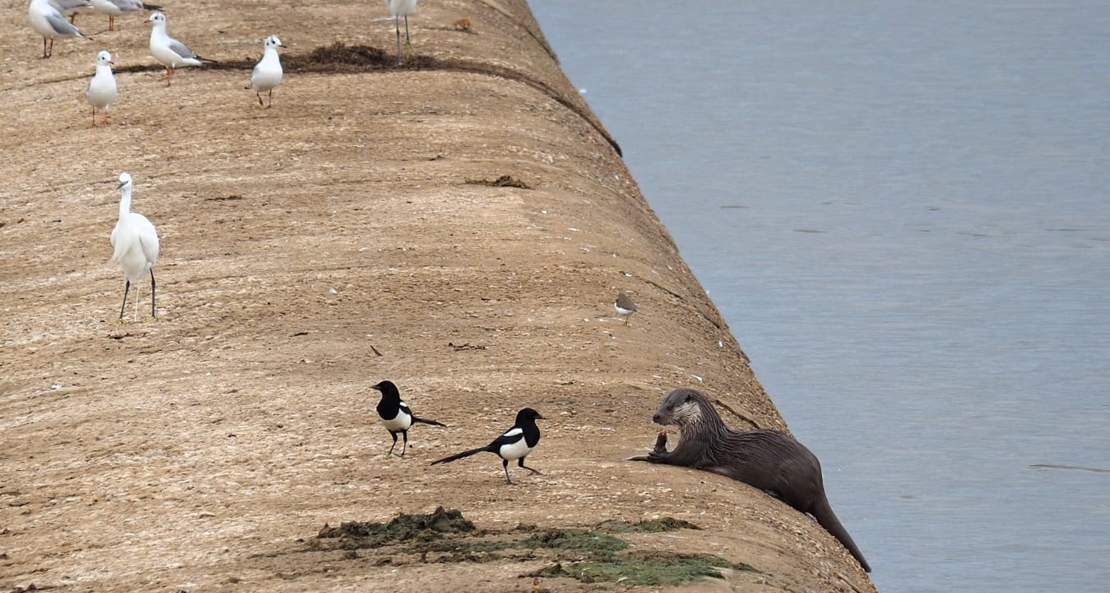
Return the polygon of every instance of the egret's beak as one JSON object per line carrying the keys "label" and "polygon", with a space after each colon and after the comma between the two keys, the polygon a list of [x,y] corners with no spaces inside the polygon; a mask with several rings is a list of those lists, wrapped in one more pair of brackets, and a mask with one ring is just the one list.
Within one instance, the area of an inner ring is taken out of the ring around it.
{"label": "egret's beak", "polygon": [[115,64],[116,63],[112,60],[109,60],[108,63],[114,66]]}
{"label": "egret's beak", "polygon": [[127,186],[127,182],[122,182],[118,184],[117,189],[117,190],[122,189],[126,184]]}

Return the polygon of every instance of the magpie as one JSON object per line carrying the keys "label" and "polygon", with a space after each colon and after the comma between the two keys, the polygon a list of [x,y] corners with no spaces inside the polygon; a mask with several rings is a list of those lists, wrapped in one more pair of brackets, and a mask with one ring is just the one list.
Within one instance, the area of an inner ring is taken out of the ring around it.
{"label": "magpie", "polygon": [[540,413],[530,408],[524,408],[517,413],[514,426],[502,435],[486,446],[466,451],[434,461],[431,465],[450,462],[482,452],[492,452],[502,458],[507,483],[512,484],[507,468],[510,461],[517,460],[519,467],[529,470],[534,474],[541,474],[538,470],[525,466],[524,462],[525,458],[537,445],[540,439],[540,432],[535,420],[544,418]]}
{"label": "magpie", "polygon": [[414,423],[423,423],[437,426],[446,427],[446,425],[437,421],[420,418],[413,415],[409,407],[400,397],[398,389],[391,381],[386,380],[370,387],[382,393],[381,399],[377,405],[377,412],[384,426],[391,434],[393,441],[389,454],[390,456],[395,448],[398,432],[403,435],[403,449],[400,456],[403,457],[407,448],[407,432]]}

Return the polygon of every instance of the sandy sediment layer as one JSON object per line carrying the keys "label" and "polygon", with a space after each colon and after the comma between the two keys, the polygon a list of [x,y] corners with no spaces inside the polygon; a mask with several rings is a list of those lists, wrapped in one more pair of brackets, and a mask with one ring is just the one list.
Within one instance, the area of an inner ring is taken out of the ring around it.
{"label": "sandy sediment layer", "polygon": [[[639,192],[605,130],[565,78],[523,1],[423,1],[410,21],[415,53],[401,69],[391,65],[395,38],[381,2],[183,2],[168,5],[169,32],[221,66],[180,70],[168,88],[147,49],[145,15],[121,16],[110,33],[104,16],[83,13],[76,23],[96,40],[61,39],[47,61],[19,3],[0,14],[0,87],[6,112],[0,128],[0,588],[112,591],[245,590],[487,591],[612,589],[549,573],[535,581],[523,576],[576,559],[541,550],[444,559],[399,548],[342,550],[316,544],[322,526],[454,507],[495,539],[520,526],[593,529],[601,521],[675,517],[702,529],[622,536],[635,552],[704,553],[755,567],[687,586],[719,590],[871,590],[871,584],[836,541],[812,521],[760,492],[714,475],[621,461],[652,445],[651,412],[669,389],[692,385],[717,398],[732,425],[786,429],[732,335]],[[135,178],[134,210],[148,215],[161,233],[156,322],[149,319],[149,285],[140,284],[142,322],[117,323],[124,283],[107,240],[118,216],[117,176],[125,170]],[[435,458],[486,443],[511,425],[515,412],[526,405],[541,411],[543,440],[527,461],[543,475],[512,469],[516,485],[504,484],[500,461],[489,454],[430,468]],[[393,380],[416,411],[449,427],[415,426],[405,458],[385,456],[391,441],[373,412],[379,394],[368,387],[383,379]],[[100,48],[114,52],[121,94],[107,124],[94,127],[82,94]],[[265,35],[282,37],[287,76],[266,110],[245,87]],[[640,307],[626,326],[611,305],[622,290]]]}

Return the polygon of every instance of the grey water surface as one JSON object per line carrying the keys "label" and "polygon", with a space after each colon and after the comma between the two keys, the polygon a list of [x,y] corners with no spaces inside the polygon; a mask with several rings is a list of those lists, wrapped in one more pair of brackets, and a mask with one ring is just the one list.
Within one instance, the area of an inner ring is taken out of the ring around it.
{"label": "grey water surface", "polygon": [[629,1],[532,0],[531,5],[565,70],[623,148],[630,170],[750,357],[758,376],[798,437],[820,456],[832,505],[874,568],[873,578],[881,592],[1110,592],[1110,245],[1110,1],[825,1],[809,0]]}

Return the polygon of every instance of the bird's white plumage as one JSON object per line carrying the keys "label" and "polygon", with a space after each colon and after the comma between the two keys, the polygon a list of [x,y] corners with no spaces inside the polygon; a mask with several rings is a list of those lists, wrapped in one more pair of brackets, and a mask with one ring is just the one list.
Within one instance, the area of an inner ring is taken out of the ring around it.
{"label": "bird's white plumage", "polygon": [[48,0],[31,0],[28,9],[28,18],[34,31],[45,38],[51,39],[70,36],[85,37],[76,27],[68,22],[61,11],[69,9],[75,9],[83,5],[87,7],[87,1],[73,5],[66,3],[59,4]]}
{"label": "bird's white plumage", "polygon": [[74,14],[80,9],[90,7],[90,0],[50,0],[50,4],[67,16]]}
{"label": "bird's white plumage", "polygon": [[174,68],[188,66],[198,66],[203,63],[195,53],[182,43],[168,35],[166,17],[160,12],[154,12],[148,20],[153,23],[150,39],[150,47],[151,55],[158,61],[168,68]]}
{"label": "bird's white plumage", "polygon": [[395,17],[400,16],[406,16],[412,13],[416,6],[418,0],[385,0],[391,16]]}
{"label": "bird's white plumage", "polygon": [[107,110],[118,96],[118,87],[111,69],[112,62],[111,55],[108,51],[100,51],[97,57],[95,74],[89,81],[86,92],[86,100],[96,109]]}
{"label": "bird's white plumage", "polygon": [[121,194],[119,209],[119,219],[110,236],[110,241],[113,247],[112,263],[120,263],[127,281],[132,282],[140,279],[151,270],[158,257],[160,247],[159,240],[155,227],[146,217],[139,213],[130,211],[132,198],[133,182],[129,173],[121,173],[119,178]]}
{"label": "bird's white plumage", "polygon": [[94,11],[114,16],[119,16],[128,12],[134,12],[144,10],[144,3],[140,0],[90,0]]}
{"label": "bird's white plumage", "polygon": [[284,47],[278,37],[271,35],[264,41],[264,54],[252,71],[251,80],[251,87],[258,93],[269,92],[282,82],[283,72],[277,48]]}
{"label": "bird's white plumage", "polygon": [[400,432],[407,431],[412,425],[412,415],[408,406],[402,401],[400,404],[398,413],[395,418],[387,420],[383,419],[383,425],[391,432]]}
{"label": "bird's white plumage", "polygon": [[[519,438],[519,440],[509,444],[502,445],[499,450],[499,456],[506,460],[513,461],[525,457],[532,451],[532,447],[529,447],[525,438]],[[520,435],[523,431],[517,427],[504,434],[507,436]]]}

